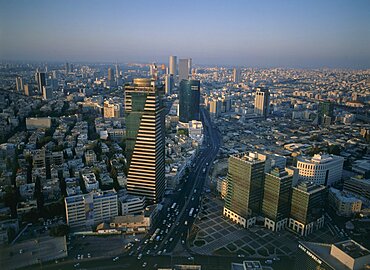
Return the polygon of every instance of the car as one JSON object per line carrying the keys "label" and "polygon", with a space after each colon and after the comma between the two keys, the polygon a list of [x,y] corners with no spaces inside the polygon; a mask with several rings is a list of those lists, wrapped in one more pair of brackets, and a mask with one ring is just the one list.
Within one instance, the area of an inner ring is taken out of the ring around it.
{"label": "car", "polygon": [[150,250],[149,249],[146,253],[148,256],[150,254]]}
{"label": "car", "polygon": [[157,249],[158,247],[158,245],[156,245],[155,244],[154,249]]}
{"label": "car", "polygon": [[162,253],[162,251],[160,249],[157,253],[157,255],[161,255]]}
{"label": "car", "polygon": [[165,249],[164,248],[163,253],[166,253],[167,250]]}
{"label": "car", "polygon": [[74,264],[74,266],[75,268],[79,266],[80,264],[81,263],[78,263]]}
{"label": "car", "polygon": [[118,260],[120,258],[118,256],[114,258],[113,259],[114,262]]}
{"label": "car", "polygon": [[240,258],[244,258],[246,256],[243,254],[238,254],[239,259]]}
{"label": "car", "polygon": [[171,243],[173,240],[172,236],[169,240]]}
{"label": "car", "polygon": [[186,259],[190,260],[194,260],[194,257],[189,257]]}
{"label": "car", "polygon": [[134,253],[134,251],[131,251],[129,254],[129,256],[132,256]]}
{"label": "car", "polygon": [[134,240],[135,242],[139,242],[141,241],[137,238],[135,238]]}
{"label": "car", "polygon": [[147,266],[147,262],[144,262],[142,265],[142,267],[146,267]]}
{"label": "car", "polygon": [[150,241],[148,239],[144,241],[144,244],[146,244]]}
{"label": "car", "polygon": [[185,241],[183,240],[180,242],[183,244],[185,244]]}
{"label": "car", "polygon": [[142,253],[140,253],[137,258],[139,261],[142,257]]}

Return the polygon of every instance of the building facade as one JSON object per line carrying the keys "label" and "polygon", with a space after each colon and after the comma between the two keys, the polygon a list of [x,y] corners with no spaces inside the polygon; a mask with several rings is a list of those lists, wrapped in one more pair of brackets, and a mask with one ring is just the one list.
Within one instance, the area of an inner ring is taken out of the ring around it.
{"label": "building facade", "polygon": [[113,190],[107,190],[109,191],[92,192],[88,194],[84,194],[67,197],[64,199],[65,203],[66,214],[67,220],[67,224],[71,227],[89,227],[94,226],[102,222],[107,222],[118,215],[117,193]]}
{"label": "building facade", "polygon": [[133,84],[125,87],[125,104],[126,126],[126,149],[128,166],[127,187],[129,194],[140,196],[145,196],[148,201],[152,203],[160,202],[164,193],[165,185],[165,151],[164,130],[163,95],[163,86],[156,85],[155,81],[148,79],[134,79]]}
{"label": "building facade", "polygon": [[343,168],[344,158],[339,156],[334,155],[322,154],[315,154],[311,159],[300,157],[298,157],[297,163],[297,167],[299,171],[299,179],[302,181],[311,181],[318,185],[330,186],[334,183],[340,180],[342,176],[342,172]]}
{"label": "building facade", "polygon": [[256,91],[255,96],[254,113],[260,116],[266,117],[269,113],[270,96],[269,91],[267,88],[259,87],[257,87]]}
{"label": "building facade", "polygon": [[179,122],[187,123],[192,120],[200,120],[200,80],[183,80],[180,82],[179,95]]}
{"label": "building facade", "polygon": [[229,164],[227,178],[227,193],[225,199],[225,203],[223,211],[223,215],[246,228],[247,228],[255,224],[256,217],[261,211],[263,197],[264,177],[264,171],[265,161],[260,158],[258,153],[247,152],[240,154],[234,155],[229,158]]}
{"label": "building facade", "polygon": [[288,173],[285,169],[276,167],[266,174],[265,172],[264,190],[264,194],[262,206],[262,212],[265,219],[264,222],[264,226],[269,229],[273,231],[278,231],[283,229],[287,227],[290,211],[290,205],[292,185],[293,175]]}
{"label": "building facade", "polygon": [[324,226],[324,213],[323,209],[324,205],[325,187],[321,185],[317,185],[312,182],[302,182],[297,187],[293,187],[291,203],[291,209],[289,223],[288,225],[291,230],[300,235],[305,236],[320,228]]}

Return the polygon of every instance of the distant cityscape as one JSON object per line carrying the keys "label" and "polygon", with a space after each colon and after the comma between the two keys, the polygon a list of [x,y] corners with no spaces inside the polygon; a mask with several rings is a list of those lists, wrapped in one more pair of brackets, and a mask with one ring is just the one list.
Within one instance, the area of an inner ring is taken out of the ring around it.
{"label": "distant cityscape", "polygon": [[256,68],[211,66],[198,66],[195,60],[170,55],[168,63],[132,64],[115,63],[109,64],[1,62],[0,67],[0,199],[1,266],[5,269],[31,268],[62,269],[82,268],[167,269],[368,269],[370,265],[370,70]]}

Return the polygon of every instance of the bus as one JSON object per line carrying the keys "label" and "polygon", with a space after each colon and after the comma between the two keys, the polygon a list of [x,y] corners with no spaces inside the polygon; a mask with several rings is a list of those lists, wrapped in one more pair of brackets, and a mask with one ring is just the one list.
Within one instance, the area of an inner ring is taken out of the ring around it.
{"label": "bus", "polygon": [[177,204],[175,203],[173,203],[171,207],[172,211],[173,210],[175,209]]}
{"label": "bus", "polygon": [[189,216],[191,217],[193,213],[194,209],[195,208],[191,208],[189,212]]}
{"label": "bus", "polygon": [[158,227],[151,237],[149,241],[152,242],[153,242],[157,235],[159,234],[160,230]]}

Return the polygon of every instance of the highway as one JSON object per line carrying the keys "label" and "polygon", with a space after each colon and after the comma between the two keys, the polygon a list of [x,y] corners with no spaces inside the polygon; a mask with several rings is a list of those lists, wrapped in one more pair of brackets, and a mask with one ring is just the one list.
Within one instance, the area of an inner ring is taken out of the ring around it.
{"label": "highway", "polygon": [[201,207],[200,203],[203,194],[209,187],[209,182],[206,181],[209,169],[217,155],[221,142],[221,138],[217,129],[213,127],[207,111],[201,109],[201,118],[203,123],[204,133],[204,138],[203,143],[198,153],[189,169],[189,174],[182,179],[177,190],[165,200],[164,206],[162,210],[159,214],[149,234],[138,243],[126,250],[126,254],[136,257],[144,261],[146,256],[150,256],[169,255],[180,241],[186,250],[186,242],[187,236],[196,217]]}

